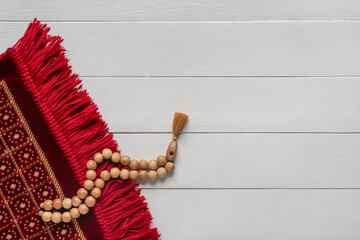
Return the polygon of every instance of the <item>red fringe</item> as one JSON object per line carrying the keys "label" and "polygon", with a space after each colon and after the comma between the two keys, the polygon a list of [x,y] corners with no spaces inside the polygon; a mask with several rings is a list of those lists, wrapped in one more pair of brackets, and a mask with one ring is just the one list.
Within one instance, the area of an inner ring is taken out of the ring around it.
{"label": "red fringe", "polygon": [[[62,37],[48,35],[50,28],[35,19],[29,26],[23,37],[11,48],[7,52],[16,64],[25,83],[37,104],[52,132],[68,160],[75,174],[77,180],[81,185],[85,181],[86,163],[92,157],[94,153],[106,148],[117,151],[117,145],[98,111],[98,109],[86,91],[82,89],[81,81],[77,75],[73,74],[68,60],[65,56],[65,50],[61,45]],[[112,180],[105,187],[101,198],[94,209],[97,218],[105,239],[159,239],[159,234],[156,228],[152,229],[149,228],[152,218],[144,198],[140,194],[140,190],[135,189],[138,184],[132,184],[128,181]],[[98,170],[98,174],[103,168],[108,168],[110,163],[105,163]]]}

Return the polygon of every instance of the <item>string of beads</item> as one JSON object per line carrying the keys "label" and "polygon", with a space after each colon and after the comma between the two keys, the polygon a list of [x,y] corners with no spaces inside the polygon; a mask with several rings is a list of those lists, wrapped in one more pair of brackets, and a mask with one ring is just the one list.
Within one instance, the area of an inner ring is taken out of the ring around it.
{"label": "string of beads", "polygon": [[[175,113],[173,127],[173,141],[169,144],[166,155],[159,155],[156,160],[152,160],[148,161],[144,159],[139,161],[135,159],[130,159],[130,157],[125,155],[121,156],[119,152],[113,152],[107,148],[100,152],[94,154],[93,159],[88,161],[86,165],[87,169],[86,175],[86,179],[82,188],[78,189],[77,195],[72,198],[67,198],[63,199],[57,198],[53,200],[46,200],[40,204],[39,214],[44,222],[49,222],[58,223],[63,222],[67,223],[78,218],[82,215],[86,215],[89,211],[96,203],[96,199],[100,198],[106,182],[111,179],[134,180],[146,180],[147,178],[153,181],[158,177],[165,178],[168,172],[172,172],[175,168],[174,162],[177,150],[177,137],[184,126],[188,117],[187,115],[180,113]],[[119,164],[124,168],[114,167],[109,170],[103,170],[98,178],[95,169],[105,160],[110,160],[115,164]]]}

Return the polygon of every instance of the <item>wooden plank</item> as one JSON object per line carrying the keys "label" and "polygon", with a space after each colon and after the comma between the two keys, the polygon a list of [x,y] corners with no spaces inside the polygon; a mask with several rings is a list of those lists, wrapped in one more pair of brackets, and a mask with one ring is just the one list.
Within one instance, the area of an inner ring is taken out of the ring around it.
{"label": "wooden plank", "polygon": [[[69,50],[68,54],[77,73],[86,76],[341,76],[349,76],[360,75],[360,69],[358,65],[360,61],[360,35],[357,31],[360,27],[360,22],[353,22],[200,22],[147,22],[133,23],[129,22],[107,23],[51,23],[53,34],[59,34],[65,38],[64,46]],[[0,27],[0,49],[4,49],[14,43],[25,29],[26,23],[1,22]]]}
{"label": "wooden plank", "polygon": [[97,103],[104,118],[109,124],[111,132],[168,132],[172,130],[172,119],[174,111],[183,111],[191,116],[190,120],[183,132],[360,132],[360,126],[360,100],[360,78],[354,78],[204,78],[84,78],[84,86]]}
{"label": "wooden plank", "polygon": [[94,21],[103,20],[114,20],[118,21],[129,20],[137,21],[142,20],[174,21],[183,20],[199,20],[203,21],[212,20],[242,20],[246,21],[257,20],[322,20],[345,19],[360,19],[359,11],[360,5],[359,1],[353,0],[348,0],[344,1],[338,0],[312,0],[308,1],[296,0],[289,1],[285,0],[275,0],[271,1],[259,0],[245,0],[241,1],[231,0],[224,1],[220,0],[185,0],[181,1],[171,0],[158,0],[148,1],[144,0],[134,1],[128,0],[105,2],[92,0],[86,1],[75,1],[71,0],[53,1],[43,1],[39,0],[29,1],[12,1],[10,5],[6,0],[0,0],[0,20],[32,20],[35,16],[41,19],[58,21],[59,20],[77,21],[80,20]]}
{"label": "wooden plank", "polygon": [[146,197],[155,222],[154,226],[158,227],[164,239],[180,240],[187,239],[191,240],[204,239],[241,239],[264,240],[302,240],[306,239],[317,240],[336,240],[340,239],[357,240],[360,234],[360,194],[359,190],[246,190],[192,190],[142,190]]}
{"label": "wooden plank", "polygon": [[[360,141],[360,134],[183,134],[180,139],[175,172],[162,181],[158,181],[154,183],[148,182],[143,183],[141,188],[360,188],[360,153],[359,149]],[[171,134],[116,134],[115,138],[124,154],[139,160],[143,158],[150,160],[165,152],[171,138]]]}

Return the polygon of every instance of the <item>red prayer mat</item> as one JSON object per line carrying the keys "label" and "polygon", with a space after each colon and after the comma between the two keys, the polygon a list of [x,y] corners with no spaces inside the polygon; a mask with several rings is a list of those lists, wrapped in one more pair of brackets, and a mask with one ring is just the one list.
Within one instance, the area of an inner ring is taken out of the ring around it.
{"label": "red prayer mat", "polygon": [[[0,56],[0,239],[12,240],[19,239],[159,239],[158,230],[149,228],[152,217],[135,183],[119,180],[110,180],[103,190],[102,196],[90,213],[68,223],[53,224],[44,222],[38,215],[39,204],[45,200],[74,196],[85,180],[86,162],[92,158],[93,154],[109,147],[113,151],[118,151],[117,145],[92,100],[82,88],[78,76],[72,73],[61,44],[61,37],[47,35],[50,29],[36,20],[28,26],[25,36]],[[103,164],[96,170],[98,175],[103,169],[111,169],[111,161]]]}

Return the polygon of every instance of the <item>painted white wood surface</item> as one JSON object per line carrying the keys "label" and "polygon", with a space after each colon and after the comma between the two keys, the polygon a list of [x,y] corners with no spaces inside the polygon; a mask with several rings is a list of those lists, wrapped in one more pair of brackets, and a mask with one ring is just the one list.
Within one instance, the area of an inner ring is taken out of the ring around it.
{"label": "painted white wood surface", "polygon": [[[59,34],[67,40],[63,44],[68,50],[75,71],[84,76],[340,76],[349,76],[360,75],[359,61],[360,62],[359,34],[360,24],[359,20],[349,22],[142,22],[134,23],[130,22],[76,23],[52,23],[53,34]],[[4,49],[15,42],[21,35],[27,23],[0,22],[0,36],[7,36],[2,38],[0,49]]]}
{"label": "painted white wood surface", "polygon": [[360,132],[360,78],[345,78],[341,77],[327,78],[202,78],[103,78],[95,77],[93,78],[84,78],[84,85],[99,107],[102,114],[113,132],[171,132],[173,111],[182,111],[191,115],[190,121],[183,132],[225,132],[229,133],[240,132]]}
{"label": "painted white wood surface", "polygon": [[84,77],[84,84],[95,101],[124,153],[139,158],[152,158],[164,152],[171,137],[170,131],[173,111],[183,111],[190,114],[190,121],[179,141],[179,153],[174,174],[160,182],[140,184],[154,218],[154,226],[158,227],[165,240],[233,239],[250,240],[358,240],[360,236],[360,188],[359,184],[360,160],[359,156],[360,128],[359,122],[360,86],[360,2],[355,0],[273,0],[233,0],[135,1],[125,0],[104,2],[91,0],[33,1],[0,1],[0,52],[14,44],[23,33],[29,21],[35,17],[50,21],[51,33],[61,35],[75,71]]}
{"label": "painted white wood surface", "polygon": [[341,19],[352,20],[356,20],[360,19],[360,2],[355,0],[274,0],[270,1],[264,0],[184,0],[180,1],[174,0],[139,0],[135,1],[131,0],[123,0],[119,1],[115,0],[107,1],[105,5],[102,1],[90,0],[72,0],[52,1],[37,0],[29,1],[14,1],[10,4],[5,0],[0,0],[0,18],[3,20],[31,20],[35,17],[45,20],[60,21],[58,20],[79,21],[96,21],[100,20],[111,21],[145,21],[149,20],[162,21],[177,21],[198,20],[202,21],[213,20],[261,20],[336,20]]}
{"label": "painted white wood surface", "polygon": [[[141,187],[152,188],[360,188],[360,138],[360,134],[183,134],[179,140],[179,150],[176,162],[176,171],[163,181],[152,184],[147,182]],[[166,148],[171,138],[171,134],[116,134],[115,138],[123,152],[136,159],[152,159],[166,152]]]}
{"label": "painted white wood surface", "polygon": [[337,240],[341,239],[352,240],[359,239],[360,209],[360,192],[356,190],[325,190],[321,191],[313,190],[192,190],[146,190],[142,193],[147,196],[150,207],[154,214],[155,225],[159,227],[164,239],[178,240],[189,239],[199,239],[216,240],[220,239],[233,240],[319,240]]}

